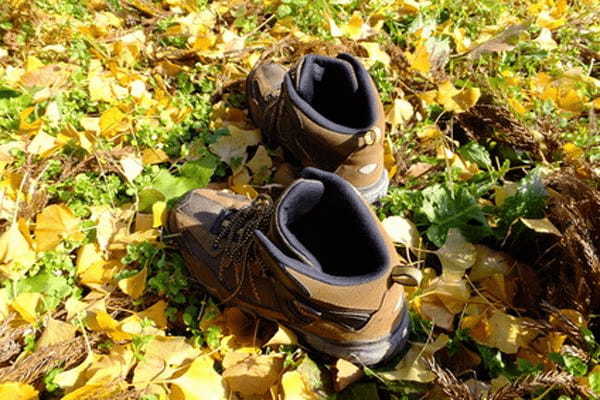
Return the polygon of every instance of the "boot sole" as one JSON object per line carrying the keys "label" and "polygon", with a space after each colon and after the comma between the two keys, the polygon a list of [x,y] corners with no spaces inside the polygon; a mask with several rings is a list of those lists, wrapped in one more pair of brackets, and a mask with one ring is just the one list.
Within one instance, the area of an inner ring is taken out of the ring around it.
{"label": "boot sole", "polygon": [[345,359],[355,363],[370,366],[375,365],[390,359],[397,355],[405,346],[408,340],[410,320],[407,309],[404,308],[401,322],[391,334],[387,336],[374,341],[362,342],[331,342],[313,334],[295,330],[299,337],[312,348],[320,352],[339,358]]}
{"label": "boot sole", "polygon": [[384,169],[381,175],[378,180],[374,183],[368,186],[362,187],[357,187],[357,189],[360,193],[367,203],[371,204],[377,201],[386,195],[388,190],[389,184],[389,180],[387,170]]}
{"label": "boot sole", "polygon": [[[390,359],[398,354],[406,345],[409,333],[410,320],[406,306],[402,311],[402,320],[390,335],[370,341],[340,342],[334,342],[304,331],[297,327],[287,326],[297,334],[300,340],[314,350],[334,357],[341,358],[364,365],[375,365]],[[217,283],[209,284],[191,267],[194,263],[193,251],[182,237],[176,237],[175,240],[185,261],[188,270],[211,295],[219,299],[217,286],[221,285]],[[229,304],[238,306],[242,309],[264,319],[280,324],[282,321],[264,316],[261,307],[242,302],[234,298]],[[178,233],[173,224],[173,215],[169,214],[166,227],[170,234]]]}

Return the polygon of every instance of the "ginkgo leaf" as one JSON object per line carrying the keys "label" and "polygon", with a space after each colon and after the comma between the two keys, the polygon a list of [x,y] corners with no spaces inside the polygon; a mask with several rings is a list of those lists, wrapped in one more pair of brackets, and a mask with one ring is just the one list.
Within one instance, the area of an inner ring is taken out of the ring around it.
{"label": "ginkgo leaf", "polygon": [[509,354],[515,354],[524,340],[529,334],[528,332],[520,322],[518,318],[499,311],[494,311],[490,317],[476,315],[465,317],[462,323],[463,328],[472,329],[471,337],[477,342],[484,345],[500,349],[503,352]]}
{"label": "ginkgo leaf", "polygon": [[225,400],[228,398],[226,389],[222,377],[215,371],[213,359],[206,355],[197,358],[188,366],[181,369],[171,380],[171,400]]}
{"label": "ginkgo leaf", "polygon": [[70,323],[61,321],[53,318],[49,318],[46,327],[37,342],[37,347],[43,347],[48,346],[66,341],[74,338],[78,328]]}
{"label": "ginkgo leaf", "polygon": [[48,134],[44,131],[40,131],[29,144],[27,147],[27,151],[33,154],[44,156],[48,154],[57,147],[57,142],[55,137]]}
{"label": "ginkgo leaf", "polygon": [[123,113],[118,107],[113,107],[102,113],[99,123],[101,133],[106,137],[111,137],[118,133],[126,128],[126,121],[127,115]]}
{"label": "ginkgo leaf", "polygon": [[34,263],[36,259],[36,255],[32,248],[31,244],[24,234],[22,227],[23,223],[13,223],[0,237],[0,270],[6,277],[13,278],[21,277]]}
{"label": "ginkgo leaf", "polygon": [[524,225],[538,233],[543,233],[552,234],[558,236],[562,236],[562,233],[552,223],[548,218],[536,219],[530,219],[521,217],[520,220]]}
{"label": "ginkgo leaf", "polygon": [[278,328],[274,335],[266,342],[264,346],[293,345],[298,345],[298,340],[297,335],[289,329],[281,325],[278,325]]}
{"label": "ginkgo leaf", "polygon": [[399,243],[411,249],[416,249],[420,246],[421,239],[415,224],[411,221],[401,216],[391,216],[383,220],[382,223],[387,233],[395,243]]}
{"label": "ginkgo leaf", "polygon": [[380,44],[375,42],[361,42],[360,45],[367,50],[368,55],[367,66],[371,66],[378,62],[379,62],[386,66],[389,66],[391,61],[391,57],[382,49]]}
{"label": "ginkgo leaf", "polygon": [[166,220],[167,212],[167,203],[164,201],[156,201],[152,206],[153,223],[152,226],[154,228],[158,228],[162,226]]}
{"label": "ginkgo leaf", "polygon": [[405,380],[425,383],[433,381],[436,377],[427,363],[426,358],[431,356],[436,352],[445,347],[449,340],[449,336],[442,334],[437,337],[435,341],[427,344],[423,343],[414,343],[401,361],[396,366],[394,370],[389,372],[382,372],[381,377],[392,380]]}
{"label": "ginkgo leaf", "polygon": [[118,286],[122,291],[130,296],[134,299],[139,298],[143,293],[145,289],[148,272],[147,268],[144,267],[141,271],[132,276],[131,277],[119,280]]}
{"label": "ginkgo leaf", "polygon": [[246,151],[247,147],[256,145],[260,142],[261,138],[259,130],[245,130],[238,128],[233,125],[228,126],[229,135],[220,136],[218,140],[209,146],[212,152],[219,156],[221,160],[231,166],[233,160],[240,160],[245,161],[247,156]]}
{"label": "ginkgo leaf", "polygon": [[149,165],[161,163],[168,161],[169,159],[168,155],[164,151],[160,149],[154,149],[150,148],[146,149],[142,152],[142,159],[143,165]]}
{"label": "ginkgo leaf", "polygon": [[53,250],[63,239],[74,240],[82,240],[84,236],[80,228],[80,219],[74,215],[70,209],[65,204],[55,204],[47,207],[37,215],[35,231],[36,242],[38,251],[46,251]]}
{"label": "ginkgo leaf", "polygon": [[348,386],[362,378],[364,376],[364,372],[361,368],[350,362],[342,359],[338,359],[335,364],[334,383],[334,387],[336,392],[340,392]]}
{"label": "ginkgo leaf", "polygon": [[317,398],[314,392],[310,390],[304,381],[301,374],[296,370],[285,372],[282,376],[281,381],[281,385],[283,393],[283,400],[314,400]]}
{"label": "ginkgo leaf", "polygon": [[424,74],[428,74],[432,68],[432,64],[430,60],[430,53],[426,45],[425,41],[420,41],[417,45],[413,53],[404,53],[411,67],[415,70]]}
{"label": "ginkgo leaf", "polygon": [[38,392],[35,388],[28,384],[15,382],[0,383],[0,398],[4,399],[19,400],[38,400]]}
{"label": "ginkgo leaf", "polygon": [[128,155],[120,159],[120,164],[123,170],[123,173],[128,180],[132,182],[142,173],[143,167],[142,160],[138,157],[134,155]]}
{"label": "ginkgo leaf", "polygon": [[250,356],[238,363],[224,370],[222,376],[228,387],[231,391],[239,393],[243,396],[252,395],[266,394],[271,386],[278,380],[283,367],[283,357],[275,355],[258,355],[254,356]]}
{"label": "ginkgo leaf", "polygon": [[33,293],[25,292],[20,294],[10,303],[10,307],[17,312],[18,312],[22,319],[32,324],[36,321],[39,312],[39,308],[43,302],[43,298],[42,294],[38,293]]}
{"label": "ginkgo leaf", "polygon": [[454,279],[458,280],[462,278],[466,270],[473,266],[476,260],[476,251],[475,246],[467,242],[458,229],[451,228],[448,232],[446,241],[442,247],[435,252],[441,262],[443,269],[442,274],[449,279]]}
{"label": "ginkgo leaf", "polygon": [[146,309],[136,314],[141,319],[147,318],[153,321],[159,329],[166,329],[168,325],[166,314],[166,310],[169,305],[163,300],[159,300],[158,302]]}

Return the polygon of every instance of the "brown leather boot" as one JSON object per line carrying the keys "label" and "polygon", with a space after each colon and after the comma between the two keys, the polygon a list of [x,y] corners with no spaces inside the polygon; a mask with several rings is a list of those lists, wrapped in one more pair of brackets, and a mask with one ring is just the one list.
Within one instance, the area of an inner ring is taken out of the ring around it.
{"label": "brown leather boot", "polygon": [[384,153],[383,147],[385,122],[383,107],[374,83],[363,65],[355,58],[347,54],[341,54],[336,58],[310,54],[303,57],[288,72],[280,65],[271,63],[259,65],[247,76],[246,87],[250,115],[257,126],[261,129],[266,140],[272,144],[280,144],[305,166],[315,167],[338,174],[354,185],[368,202],[372,202],[386,194],[389,182],[383,161]]}
{"label": "brown leather boot", "polygon": [[233,304],[260,316],[280,323],[294,330],[305,343],[323,353],[369,365],[386,360],[402,349],[407,339],[409,321],[403,288],[392,275],[393,269],[402,263],[378,219],[352,186],[335,174],[307,167],[302,173],[303,177],[291,184],[275,205],[268,197],[260,196],[251,202],[241,196],[224,191],[197,189],[187,194],[171,213],[169,219],[169,230],[177,235],[179,246],[191,271],[206,288],[223,303]]}

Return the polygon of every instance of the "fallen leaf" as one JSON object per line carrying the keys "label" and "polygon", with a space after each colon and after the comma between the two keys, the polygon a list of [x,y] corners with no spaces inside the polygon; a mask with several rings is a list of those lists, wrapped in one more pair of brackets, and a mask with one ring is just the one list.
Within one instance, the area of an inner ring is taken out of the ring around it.
{"label": "fallen leaf", "polygon": [[558,236],[562,236],[562,234],[547,218],[537,219],[530,219],[521,217],[520,220],[524,225],[538,233],[552,234]]}
{"label": "fallen leaf", "polygon": [[123,113],[118,107],[113,107],[103,112],[100,118],[99,124],[101,133],[106,137],[110,138],[127,127],[126,123],[127,115]]}
{"label": "fallen leaf", "polygon": [[37,342],[37,345],[39,348],[67,341],[75,337],[78,328],[70,323],[57,320],[53,318],[49,318],[46,327]]}
{"label": "fallen leaf", "polygon": [[368,67],[373,65],[379,62],[386,66],[390,66],[391,59],[389,55],[382,49],[380,44],[375,42],[361,42],[360,46],[367,50],[368,55],[368,59],[366,63]]}
{"label": "fallen leaf", "polygon": [[65,204],[53,204],[45,208],[37,215],[35,231],[36,242],[38,251],[47,251],[52,250],[64,239],[78,241],[83,239],[85,235],[81,232],[80,223],[80,219],[74,215],[70,209]]}
{"label": "fallen leaf", "polygon": [[35,388],[28,384],[15,382],[8,382],[0,384],[0,398],[6,399],[17,400],[38,400],[38,392]]}
{"label": "fallen leaf", "polygon": [[449,341],[449,336],[442,334],[437,337],[433,343],[416,343],[412,345],[408,352],[395,368],[393,371],[386,372],[382,372],[381,376],[386,379],[395,380],[405,380],[424,383],[432,382],[436,377],[425,360],[436,352],[445,347]]}
{"label": "fallen leaf", "polygon": [[[476,342],[490,347],[497,348],[503,352],[509,354],[514,354],[518,351],[521,340],[521,336],[526,336],[527,332],[520,323],[518,318],[511,316],[500,311],[494,311],[490,317],[480,316],[468,316],[463,319],[461,327],[471,329],[471,336]],[[486,328],[477,327],[482,325]]]}
{"label": "fallen leaf", "polygon": [[209,145],[210,150],[221,158],[221,160],[231,166],[233,160],[242,160],[242,166],[247,158],[246,148],[260,143],[261,137],[259,130],[245,130],[238,128],[233,125],[228,126],[229,134],[230,135],[220,136],[215,143]]}
{"label": "fallen leaf", "polygon": [[508,27],[502,32],[494,37],[472,48],[468,53],[468,58],[473,60],[480,57],[481,55],[489,53],[512,50],[515,47],[507,42],[528,28],[528,24],[519,24],[517,25],[512,25]]}
{"label": "fallen leaf", "polygon": [[339,392],[346,388],[346,387],[359,380],[364,376],[363,370],[354,364],[348,361],[339,358],[336,362],[334,369],[334,388],[336,392]]}
{"label": "fallen leaf", "polygon": [[124,293],[129,295],[134,299],[140,298],[145,289],[148,272],[147,268],[145,266],[141,271],[134,275],[128,278],[122,279],[118,281],[118,286]]}
{"label": "fallen leaf", "polygon": [[152,228],[158,228],[164,225],[167,215],[167,203],[164,201],[156,201],[152,206],[153,223]]}
{"label": "fallen leaf", "polygon": [[466,281],[462,279],[457,279],[454,277],[446,280],[443,274],[442,277],[434,278],[428,288],[423,290],[423,293],[414,299],[414,304],[418,312],[424,317],[429,320],[435,325],[450,331],[454,329],[454,319],[455,315],[463,311],[471,296],[470,291],[466,285]]}
{"label": "fallen leaf", "polygon": [[254,177],[255,183],[260,184],[264,183],[270,176],[271,171],[270,170],[273,164],[271,158],[268,153],[267,149],[261,144],[257,149],[255,154],[250,161],[247,162],[246,166],[251,170]]}
{"label": "fallen leaf", "polygon": [[278,325],[278,328],[274,335],[264,344],[264,347],[272,346],[287,345],[298,345],[298,339],[296,334],[289,329],[281,325]]}
{"label": "fallen leaf", "polygon": [[147,318],[152,320],[159,329],[166,329],[168,325],[167,318],[165,312],[168,306],[168,304],[163,300],[159,300],[158,302],[146,309],[136,314],[141,319]]}
{"label": "fallen leaf", "polygon": [[13,223],[0,237],[0,269],[3,275],[9,278],[16,279],[23,276],[34,263],[36,259],[36,254],[33,250],[30,242],[23,233],[23,228],[24,220],[20,223]]}
{"label": "fallen leaf", "polygon": [[424,40],[421,40],[417,45],[413,53],[405,53],[405,57],[406,57],[411,67],[415,70],[424,74],[428,74],[432,68],[432,64],[430,60],[430,53],[428,49]]}
{"label": "fallen leaf", "polygon": [[15,311],[18,312],[22,319],[31,324],[35,323],[37,319],[39,311],[39,307],[43,304],[43,298],[42,294],[38,293],[34,293],[24,292],[26,293],[21,293],[10,303],[10,307]]}
{"label": "fallen leaf", "polygon": [[304,381],[301,374],[297,370],[285,372],[282,376],[281,380],[281,384],[283,395],[283,400],[315,400],[316,396],[313,391],[311,391]]}
{"label": "fallen leaf", "polygon": [[188,366],[183,368],[175,374],[176,376],[170,380],[172,393],[170,398],[173,400],[225,400],[228,398],[222,377],[214,369],[214,363],[213,359],[206,355],[197,358]]}
{"label": "fallen leaf", "polygon": [[447,240],[442,247],[435,252],[439,259],[443,267],[442,275],[449,280],[459,280],[463,277],[466,270],[473,266],[476,260],[476,251],[475,246],[466,241],[458,229],[453,228],[448,231]]}
{"label": "fallen leaf", "polygon": [[487,278],[496,274],[506,275],[510,272],[515,262],[508,254],[493,250],[485,246],[479,245],[475,245],[476,253],[476,259],[470,272],[469,275],[470,280],[474,282]]}
{"label": "fallen leaf", "polygon": [[418,249],[420,245],[421,239],[415,224],[406,218],[399,216],[386,217],[382,222],[385,230],[392,240],[393,242],[401,244],[411,249]]}
{"label": "fallen leaf", "polygon": [[276,355],[252,355],[238,363],[225,369],[222,374],[223,379],[227,384],[230,390],[241,394],[242,396],[266,394],[271,386],[279,379],[283,366],[283,357]]}
{"label": "fallen leaf", "polygon": [[461,90],[457,89],[449,80],[439,85],[438,90],[437,101],[448,111],[459,113],[465,112],[476,104],[480,97],[481,93],[479,88],[465,88]]}
{"label": "fallen leaf", "polygon": [[168,156],[163,150],[159,149],[147,148],[142,153],[142,159],[143,165],[151,165],[165,162],[169,160]]}
{"label": "fallen leaf", "polygon": [[128,180],[132,182],[142,173],[143,167],[142,160],[138,157],[134,155],[128,155],[120,159],[120,164],[123,170],[123,173]]}

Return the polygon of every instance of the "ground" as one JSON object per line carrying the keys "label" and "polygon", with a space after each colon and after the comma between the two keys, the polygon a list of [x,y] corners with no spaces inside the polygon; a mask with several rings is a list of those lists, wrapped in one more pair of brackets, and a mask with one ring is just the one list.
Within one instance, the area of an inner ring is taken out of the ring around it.
{"label": "ground", "polygon": [[[600,13],[595,0],[484,1],[344,0],[222,0],[8,0],[0,4],[0,397],[23,399],[420,399],[574,399],[600,397],[599,336],[600,290],[600,156],[597,113],[600,109]],[[291,332],[224,306],[211,299],[188,273],[163,224],[170,207],[188,190],[209,185],[253,197],[289,183],[299,169],[279,148],[267,147],[248,117],[243,81],[253,66],[267,59],[289,65],[309,52],[332,55],[345,51],[361,58],[378,86],[387,116],[386,167],[393,181],[389,193],[375,209],[407,262],[423,271],[422,284],[407,290],[412,322],[410,343],[401,357],[375,369],[334,360],[304,349]]]}

